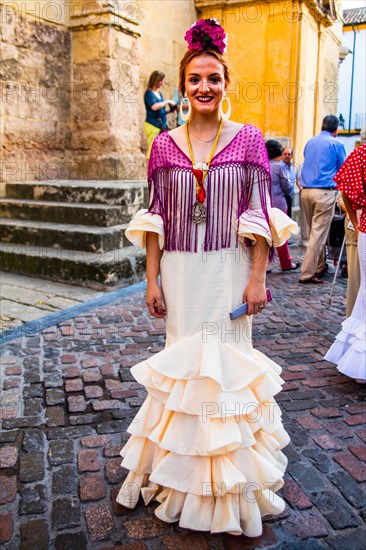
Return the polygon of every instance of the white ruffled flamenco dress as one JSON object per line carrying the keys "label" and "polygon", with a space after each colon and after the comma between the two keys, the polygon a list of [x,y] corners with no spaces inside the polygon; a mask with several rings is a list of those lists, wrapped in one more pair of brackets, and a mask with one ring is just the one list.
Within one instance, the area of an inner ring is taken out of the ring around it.
{"label": "white ruffled flamenco dress", "polygon": [[360,264],[360,271],[361,277],[359,290],[356,301],[351,314],[342,324],[342,329],[336,337],[335,341],[326,354],[324,359],[328,361],[336,364],[339,371],[344,374],[359,381],[366,381],[366,234],[359,232],[358,249]]}
{"label": "white ruffled flamenco dress", "polygon": [[[231,322],[228,313],[240,304],[250,276],[252,249],[241,245],[235,249],[224,249],[214,252],[163,252],[161,263],[161,281],[167,313],[166,321],[167,337],[165,349],[130,369],[134,378],[148,389],[148,396],[128,429],[132,435],[121,452],[123,459],[122,466],[130,470],[117,498],[118,503],[130,508],[135,507],[141,493],[146,504],[155,499],[160,503],[155,510],[156,516],[166,522],[179,522],[180,527],[215,533],[224,532],[255,537],[262,533],[262,517],[282,512],[286,504],[275,492],[282,487],[287,460],[281,449],[290,442],[281,422],[281,412],[274,399],[283,384],[280,367],[251,346],[251,317],[244,316]],[[297,225],[280,210],[270,208],[271,228],[263,229],[263,214],[258,209],[258,225],[253,217],[242,216],[237,230],[241,241],[245,237],[255,240],[256,233],[265,236],[269,243],[279,247],[289,238],[290,232],[298,233]],[[159,234],[160,249],[164,247],[164,231],[161,216],[140,210],[130,224],[125,235],[135,244],[144,248],[147,230]],[[204,223],[199,226],[199,251],[203,241]]]}

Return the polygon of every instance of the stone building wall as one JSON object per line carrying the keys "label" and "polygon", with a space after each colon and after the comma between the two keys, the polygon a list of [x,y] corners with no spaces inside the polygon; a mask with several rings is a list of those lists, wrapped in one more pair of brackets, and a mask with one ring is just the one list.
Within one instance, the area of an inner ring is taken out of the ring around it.
{"label": "stone building wall", "polygon": [[0,78],[2,98],[0,136],[1,140],[0,181],[27,181],[47,179],[72,179],[133,180],[146,178],[146,142],[143,130],[145,114],[143,96],[149,75],[157,67],[166,73],[165,97],[171,97],[177,85],[179,60],[185,51],[184,33],[197,17],[193,0],[176,0],[172,3],[165,0],[137,0],[128,3],[117,0],[56,0],[50,3],[37,2],[33,0],[0,0],[1,18],[0,34],[2,58],[0,62]]}
{"label": "stone building wall", "polygon": [[22,12],[9,9],[9,5],[0,2],[0,38],[1,50],[0,73],[0,140],[1,144],[0,161],[0,181],[24,181],[38,179],[52,179],[55,174],[61,175],[60,167],[71,160],[70,93],[71,43],[70,34],[64,26],[51,25],[40,19],[32,19],[24,16]]}
{"label": "stone building wall", "polygon": [[72,132],[72,150],[75,179],[92,179],[113,180],[138,179],[140,167],[144,167],[145,161],[144,156],[141,152],[140,133],[140,122],[137,109],[137,97],[136,90],[139,77],[139,38],[107,26],[74,29],[72,33],[73,55],[73,98],[71,108]]}
{"label": "stone building wall", "polygon": [[332,86],[337,81],[339,39],[336,25],[318,10],[316,0],[303,0],[299,2],[256,0],[231,0],[224,3],[220,0],[136,0],[132,2],[117,0],[56,0],[48,4],[31,0],[0,0],[0,34],[2,59],[0,63],[1,109],[0,137],[1,141],[0,181],[26,181],[49,179],[141,180],[146,177],[146,142],[143,130],[145,114],[143,96],[150,73],[155,69],[161,69],[166,76],[163,94],[171,98],[178,83],[179,61],[185,51],[184,32],[199,17],[215,17],[222,22],[229,36],[228,59],[232,69],[232,82],[229,89],[234,120],[258,125],[266,137],[277,137],[296,147],[299,160],[305,141],[318,131],[322,115],[337,111]]}

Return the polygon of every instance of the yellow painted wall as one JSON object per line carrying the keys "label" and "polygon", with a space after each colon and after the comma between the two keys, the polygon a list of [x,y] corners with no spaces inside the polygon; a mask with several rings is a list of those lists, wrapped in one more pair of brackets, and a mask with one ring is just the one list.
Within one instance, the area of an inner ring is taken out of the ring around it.
{"label": "yellow painted wall", "polygon": [[141,3],[139,31],[141,35],[140,45],[141,49],[140,70],[140,82],[143,93],[152,70],[162,70],[166,75],[163,93],[166,97],[171,97],[178,84],[179,63],[187,48],[184,38],[185,32],[197,18],[197,13],[193,0],[175,0],[171,2],[164,0],[145,0]]}
{"label": "yellow painted wall", "polygon": [[343,32],[353,32],[354,28],[355,30],[359,31],[362,30],[366,30],[366,23],[361,23],[363,24],[355,24],[354,27],[351,25],[347,25],[343,26]]}
{"label": "yellow painted wall", "polygon": [[[141,35],[140,44],[140,77],[138,99],[139,117],[141,121],[145,120],[146,113],[143,101],[143,97],[150,74],[155,70],[161,70],[165,75],[165,84],[162,91],[165,98],[172,98],[174,90],[178,87],[179,65],[180,61],[187,49],[187,45],[184,39],[185,31],[197,20],[197,13],[193,0],[144,0],[140,3],[139,16],[139,31]],[[147,147],[145,136],[141,125],[141,141]],[[176,119],[175,115],[168,115],[168,122],[173,123]]]}
{"label": "yellow painted wall", "polygon": [[[214,0],[197,0],[196,4],[202,17],[215,17],[224,27],[228,35],[228,48],[227,55],[231,69],[232,81],[229,92],[233,108],[232,118],[238,122],[251,123],[259,127],[266,138],[276,138],[284,144],[290,144],[295,150],[295,157],[301,162],[303,148],[307,140],[320,130],[321,119],[324,115],[336,112],[336,103],[328,102],[337,83],[339,50],[341,31],[341,27],[325,26],[314,13],[311,0],[293,4],[285,0],[279,1],[257,1],[245,0],[241,2],[233,1],[225,5]],[[318,45],[321,51],[318,56]]]}
{"label": "yellow painted wall", "polygon": [[302,151],[307,140],[318,132],[314,122],[314,118],[320,102],[320,98],[322,87],[322,74],[317,75],[318,62],[322,60],[318,54],[318,26],[309,12],[305,8],[302,19],[298,24],[299,28],[299,41],[297,53],[297,60],[299,68],[298,73],[298,82],[301,92],[301,97],[296,107],[296,119],[294,122],[294,131],[291,137],[296,147],[296,158],[302,157]]}
{"label": "yellow painted wall", "polygon": [[319,133],[321,129],[321,124],[324,117],[329,114],[336,114],[337,108],[339,53],[342,29],[338,22],[331,26],[326,26],[316,21],[307,4],[303,4],[303,14],[301,22],[299,56],[299,83],[301,87],[302,95],[296,109],[295,130],[293,136],[294,143],[297,150],[297,159],[300,163],[303,158],[303,148],[310,137]]}

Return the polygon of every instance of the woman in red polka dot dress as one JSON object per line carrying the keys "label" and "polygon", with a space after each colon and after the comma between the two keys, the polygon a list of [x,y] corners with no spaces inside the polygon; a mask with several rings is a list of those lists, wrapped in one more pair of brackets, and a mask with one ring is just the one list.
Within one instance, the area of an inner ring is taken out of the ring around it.
{"label": "woman in red polka dot dress", "polygon": [[[141,493],[146,504],[155,499],[159,503],[153,512],[162,520],[170,523],[178,521],[181,527],[200,531],[225,532],[256,537],[262,533],[262,516],[281,513],[285,502],[275,493],[282,486],[287,460],[281,449],[290,441],[281,421],[281,412],[273,397],[281,390],[280,366],[252,347],[250,320],[266,306],[265,281],[269,247],[283,244],[297,225],[281,211],[270,206],[270,175],[268,157],[260,130],[251,125],[238,124],[228,119],[228,103],[225,90],[229,82],[229,72],[224,55],[226,33],[213,19],[199,21],[186,33],[189,48],[180,64],[180,88],[186,110],[186,124],[156,137],[153,143],[148,171],[150,209],[138,212],[129,225],[126,235],[134,244],[147,247],[147,284],[146,303],[152,316],[166,320],[167,339],[165,349],[131,368],[134,378],[147,388],[148,396],[128,430],[132,435],[121,453],[124,458],[122,465],[130,471],[117,497],[119,503],[130,508],[135,507]],[[230,321],[229,312],[247,300],[249,314]]]}
{"label": "woman in red polka dot dress", "polygon": [[[342,191],[343,200],[358,239],[358,249],[361,279],[358,295],[351,315],[342,324],[342,330],[337,336],[334,343],[325,355],[325,359],[336,364],[339,371],[348,376],[355,379],[358,383],[366,384],[366,143],[363,143],[350,154],[334,178],[338,190]],[[359,220],[355,210],[362,210]],[[366,134],[365,128],[362,135]]]}

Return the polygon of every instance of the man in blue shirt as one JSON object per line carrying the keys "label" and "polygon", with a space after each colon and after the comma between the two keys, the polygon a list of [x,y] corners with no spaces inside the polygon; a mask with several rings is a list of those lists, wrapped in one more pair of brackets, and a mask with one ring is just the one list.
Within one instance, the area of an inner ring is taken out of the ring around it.
{"label": "man in blue shirt", "polygon": [[336,185],[333,178],[347,156],[342,143],[337,138],[339,119],[333,115],[327,115],[323,121],[321,133],[308,141],[304,150],[304,161],[301,173],[301,205],[302,215],[310,231],[308,244],[301,269],[300,283],[324,283],[319,276],[324,272],[325,266],[323,252],[333,215],[336,195],[335,190]]}

